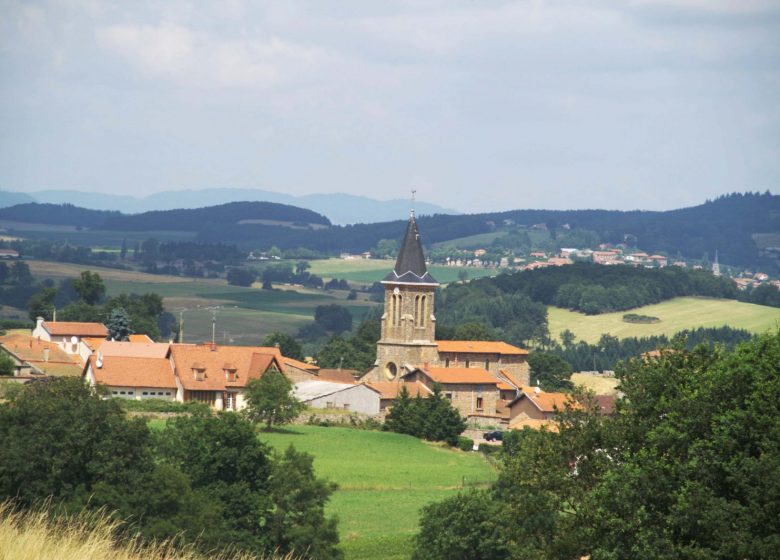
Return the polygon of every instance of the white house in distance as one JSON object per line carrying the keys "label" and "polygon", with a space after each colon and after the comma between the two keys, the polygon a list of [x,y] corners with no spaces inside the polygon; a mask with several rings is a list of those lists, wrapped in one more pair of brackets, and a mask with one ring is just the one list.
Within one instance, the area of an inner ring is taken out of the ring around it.
{"label": "white house in distance", "polygon": [[[43,341],[55,343],[65,352],[72,355],[82,355],[81,339],[90,338],[98,338],[105,339],[108,335],[108,330],[105,325],[100,323],[78,322],[66,322],[46,321],[41,317],[37,317],[35,327],[32,332],[32,337]],[[83,355],[81,359],[85,361],[87,356]]]}
{"label": "white house in distance", "polygon": [[311,408],[332,409],[339,409],[352,411],[370,415],[380,414],[380,399],[381,395],[379,391],[363,383],[342,383],[327,381],[313,380],[300,382],[295,385],[294,392],[295,397]]}

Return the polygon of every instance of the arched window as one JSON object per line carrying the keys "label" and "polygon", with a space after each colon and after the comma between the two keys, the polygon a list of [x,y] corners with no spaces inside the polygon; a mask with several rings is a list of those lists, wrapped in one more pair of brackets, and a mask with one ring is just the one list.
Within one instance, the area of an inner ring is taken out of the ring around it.
{"label": "arched window", "polygon": [[422,295],[420,299],[420,321],[419,326],[424,328],[427,324],[427,296]]}

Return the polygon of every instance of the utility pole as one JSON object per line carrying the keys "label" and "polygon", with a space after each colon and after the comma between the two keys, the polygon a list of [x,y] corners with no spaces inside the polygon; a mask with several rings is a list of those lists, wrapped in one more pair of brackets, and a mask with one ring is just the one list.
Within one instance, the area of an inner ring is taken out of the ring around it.
{"label": "utility pole", "polygon": [[215,343],[216,321],[217,308],[213,309],[212,310],[212,337],[211,341],[213,346]]}
{"label": "utility pole", "polygon": [[179,310],[179,332],[178,341],[180,344],[183,343],[184,329],[183,315],[184,309]]}

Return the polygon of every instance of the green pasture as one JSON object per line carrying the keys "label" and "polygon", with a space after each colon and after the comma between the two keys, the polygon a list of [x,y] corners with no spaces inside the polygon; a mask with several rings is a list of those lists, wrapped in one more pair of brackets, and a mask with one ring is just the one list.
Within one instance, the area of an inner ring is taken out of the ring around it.
{"label": "green pasture", "polygon": [[[336,258],[309,261],[311,266],[310,272],[327,279],[336,278],[363,284],[370,284],[377,281],[381,281],[394,267],[395,261],[390,259],[360,259],[348,260]],[[433,265],[428,268],[429,272],[442,284],[450,283],[459,280],[458,276],[461,270],[465,270],[468,275],[467,279],[471,279],[488,276],[495,276],[497,272],[491,269],[487,269],[441,266]]]}
{"label": "green pasture", "polygon": [[681,330],[702,327],[713,327],[728,326],[758,333],[780,326],[780,309],[730,300],[698,297],[680,297],[668,301],[631,310],[630,312],[660,318],[659,323],[645,324],[626,323],[621,319],[626,312],[620,312],[589,316],[579,313],[554,307],[548,307],[549,329],[552,336],[557,337],[565,329],[571,330],[578,339],[595,344],[604,332],[620,338],[651,336],[664,334],[670,336]]}
{"label": "green pasture", "polygon": [[473,249],[486,248],[490,246],[494,240],[504,236],[508,233],[505,231],[496,231],[494,232],[484,233],[461,237],[445,241],[434,243],[433,246],[437,248],[456,249]]}
{"label": "green pasture", "polygon": [[348,559],[409,559],[411,552],[411,540],[417,529],[419,509],[427,504],[454,495],[463,486],[483,486],[495,481],[495,473],[481,454],[462,452],[423,442],[413,437],[392,433],[331,427],[295,426],[282,432],[262,433],[260,438],[281,451],[289,445],[314,455],[314,465],[318,476],[334,481],[340,486],[328,505],[328,513],[338,515],[342,546]]}

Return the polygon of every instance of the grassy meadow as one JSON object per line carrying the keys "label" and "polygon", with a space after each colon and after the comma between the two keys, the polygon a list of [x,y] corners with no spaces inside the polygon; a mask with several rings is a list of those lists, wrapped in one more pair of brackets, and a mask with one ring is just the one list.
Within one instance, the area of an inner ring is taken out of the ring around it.
{"label": "grassy meadow", "polygon": [[627,311],[588,316],[580,313],[554,307],[548,307],[549,319],[549,330],[552,336],[557,337],[566,329],[570,329],[578,339],[591,343],[596,343],[603,333],[608,333],[619,338],[638,337],[657,335],[672,335],[681,330],[702,327],[713,327],[728,326],[758,333],[780,326],[780,309],[730,300],[698,297],[681,297],[667,301],[630,310],[630,312],[659,318],[660,322],[648,324],[627,323],[621,318]]}
{"label": "grassy meadow", "polygon": [[481,454],[462,452],[423,442],[413,437],[392,433],[331,427],[293,426],[282,432],[260,434],[260,438],[281,451],[292,443],[296,449],[310,453],[315,457],[314,466],[318,475],[338,483],[339,489],[332,497],[328,507],[328,513],[338,515],[342,547],[348,560],[367,559],[400,560],[410,558],[412,537],[417,532],[418,512],[422,506],[455,494],[465,482],[466,486],[483,486],[495,480],[495,473]]}

